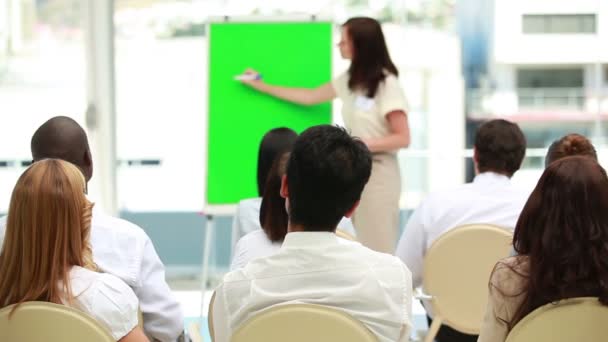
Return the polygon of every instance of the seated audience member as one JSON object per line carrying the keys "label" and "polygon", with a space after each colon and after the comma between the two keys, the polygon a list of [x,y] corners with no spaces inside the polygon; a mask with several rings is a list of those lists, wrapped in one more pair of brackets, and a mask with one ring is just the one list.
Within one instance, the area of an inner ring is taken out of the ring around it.
{"label": "seated audience member", "polygon": [[[438,237],[459,225],[482,223],[496,225],[510,229],[514,228],[528,194],[511,184],[510,178],[519,169],[525,154],[526,142],[523,133],[516,124],[503,120],[492,120],[481,125],[476,133],[473,159],[476,175],[472,182],[453,189],[430,194],[412,214],[397,247],[396,254],[407,266],[411,270],[414,288],[422,285],[423,261],[427,250]],[[463,334],[445,325],[440,328],[436,340],[440,342],[465,341],[476,341],[478,336]]]}
{"label": "seated audience member", "polygon": [[[139,308],[142,312],[145,332],[149,338],[162,342],[175,341],[183,333],[184,325],[181,309],[165,280],[164,266],[156,252],[151,240],[143,230],[134,223],[107,215],[97,207],[93,209],[91,225],[91,242],[94,261],[102,272],[111,274],[119,278],[130,286],[139,300]],[[77,166],[83,173],[87,182],[91,179],[93,172],[92,158],[87,137],[85,131],[71,118],[59,116],[50,119],[37,129],[31,140],[31,150],[34,163],[49,158],[55,158],[67,161]],[[6,216],[0,220],[0,244],[3,238],[6,222]]]}
{"label": "seated audience member", "polygon": [[[288,218],[285,206],[285,200],[280,194],[282,178],[285,174],[289,157],[289,153],[285,153],[278,156],[273,165],[269,173],[264,192],[260,209],[259,221],[262,228],[251,232],[242,237],[236,244],[233,258],[230,269],[233,270],[244,266],[250,261],[257,258],[271,255],[275,253],[279,250],[287,232],[288,222]],[[338,225],[338,229],[345,226],[348,227],[349,219],[343,217]],[[341,241],[346,243],[348,241],[340,238]]]}
{"label": "seated audience member", "polygon": [[597,154],[595,148],[587,138],[578,134],[569,134],[553,142],[549,148],[545,160],[545,167],[548,167],[552,162],[565,157],[578,155],[590,157],[597,161]]}
{"label": "seated audience member", "polygon": [[608,181],[605,170],[591,157],[574,156],[564,158],[551,163],[544,172],[526,204],[515,229],[513,244],[518,255],[504,259],[496,265],[491,277],[488,306],[479,338],[479,342],[502,342],[517,323],[534,310],[546,304],[573,297],[598,297],[601,304],[608,305]]}
{"label": "seated audience member", "polygon": [[255,315],[272,306],[291,303],[310,303],[340,309],[363,323],[382,341],[407,341],[411,324],[411,276],[409,271],[398,258],[371,250],[358,243],[341,243],[334,231],[343,216],[350,217],[358,205],[362,191],[371,174],[371,154],[362,141],[351,137],[343,128],[325,125],[309,128],[297,139],[287,165],[287,173],[283,178],[280,193],[285,198],[288,215],[288,232],[279,251],[270,256],[255,259],[242,268],[227,274],[223,282],[216,290],[216,301],[213,307],[216,341],[229,341],[232,334],[238,327]]}
{"label": "seated audience member", "polygon": [[260,143],[258,152],[257,173],[256,177],[257,181],[257,189],[259,197],[241,200],[238,205],[233,221],[233,233],[237,233],[233,237],[233,245],[243,236],[251,232],[261,229],[259,218],[260,214],[260,208],[265,189],[266,184],[272,165],[276,158],[282,154],[291,151],[298,134],[290,128],[282,127],[269,130],[263,137]]}
{"label": "seated audience member", "polygon": [[130,287],[118,278],[109,274],[98,273],[98,269],[93,260],[90,240],[92,203],[85,196],[86,183],[84,177],[77,167],[67,162],[54,159],[48,159],[35,163],[29,167],[19,179],[12,194],[3,248],[0,254],[0,308],[15,304],[18,312],[19,305],[29,301],[42,301],[65,305],[76,308],[91,316],[104,326],[118,342],[149,341],[138,325],[138,300]]}
{"label": "seated audience member", "polygon": [[269,172],[259,212],[259,223],[263,229],[258,229],[251,232],[242,237],[236,244],[233,258],[230,269],[233,270],[244,266],[250,261],[257,258],[271,255],[275,253],[279,250],[287,232],[288,219],[285,207],[285,199],[280,196],[281,179],[286,170],[286,165],[289,157],[289,153],[283,153],[278,156]]}

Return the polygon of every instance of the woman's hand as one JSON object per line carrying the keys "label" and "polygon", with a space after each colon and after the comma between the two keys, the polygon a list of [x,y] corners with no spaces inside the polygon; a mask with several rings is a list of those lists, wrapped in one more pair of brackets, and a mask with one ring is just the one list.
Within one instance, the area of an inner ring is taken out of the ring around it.
{"label": "woman's hand", "polygon": [[313,105],[329,101],[336,97],[336,94],[330,82],[314,89],[302,88],[294,88],[277,86],[268,84],[263,81],[260,76],[260,73],[252,69],[246,69],[242,76],[249,76],[241,79],[241,83],[250,87],[258,91],[286,101],[304,105]]}
{"label": "woman's hand", "polygon": [[249,86],[259,91],[263,90],[261,89],[264,84],[260,77],[260,73],[250,68],[247,68],[243,74],[243,75],[254,76],[251,78],[245,78],[241,80],[241,83]]}

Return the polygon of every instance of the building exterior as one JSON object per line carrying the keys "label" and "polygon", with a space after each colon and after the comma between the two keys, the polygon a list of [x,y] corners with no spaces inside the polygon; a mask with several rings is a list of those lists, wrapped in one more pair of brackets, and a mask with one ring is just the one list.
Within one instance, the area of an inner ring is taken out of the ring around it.
{"label": "building exterior", "polygon": [[552,127],[561,134],[566,122],[574,124],[570,128],[598,138],[602,135],[602,123],[608,116],[608,41],[608,2],[601,0],[460,0],[457,7],[458,26],[463,50],[463,67],[467,84],[467,117],[472,121],[496,117],[503,117],[532,125],[542,123],[545,128]]}

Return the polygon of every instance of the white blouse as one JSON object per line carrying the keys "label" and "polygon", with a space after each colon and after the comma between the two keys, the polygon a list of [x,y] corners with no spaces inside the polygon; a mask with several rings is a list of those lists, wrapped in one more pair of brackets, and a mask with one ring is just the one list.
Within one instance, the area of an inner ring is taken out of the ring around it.
{"label": "white blouse", "polygon": [[69,275],[72,292],[75,297],[73,306],[89,315],[99,322],[102,326],[106,327],[115,340],[119,340],[132,331],[138,324],[138,300],[130,287],[120,279],[110,274],[98,273],[75,265],[71,270]]}
{"label": "white blouse", "polygon": [[231,264],[230,270],[234,270],[245,266],[250,261],[261,257],[265,257],[276,253],[281,247],[283,241],[271,242],[270,240],[261,228],[246,235],[239,239],[235,247],[235,250]]}
{"label": "white blouse", "polygon": [[262,198],[258,197],[259,198],[253,198],[241,200],[238,204],[233,220],[232,235],[232,243],[231,245],[233,248],[238,240],[250,232],[261,229],[259,221],[259,217]]}

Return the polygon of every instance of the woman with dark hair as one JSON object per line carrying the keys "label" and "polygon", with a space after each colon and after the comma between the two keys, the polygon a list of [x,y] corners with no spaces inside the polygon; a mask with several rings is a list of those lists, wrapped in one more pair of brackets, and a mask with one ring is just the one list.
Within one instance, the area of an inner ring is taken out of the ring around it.
{"label": "woman with dark hair", "polygon": [[291,150],[298,135],[294,130],[284,127],[269,130],[263,137],[259,145],[257,175],[256,175],[258,194],[259,197],[243,200],[239,202],[233,221],[232,242],[233,247],[238,239],[250,232],[260,229],[259,218],[260,207],[265,185],[272,165],[275,159],[282,154]]}
{"label": "woman with dark hair", "polygon": [[[351,64],[348,70],[334,80],[315,89],[289,88],[266,84],[259,76],[241,81],[259,91],[281,99],[304,105],[312,105],[329,101],[337,97],[342,100],[342,113],[345,124],[352,134],[361,138],[373,154],[372,175],[362,195],[359,206],[353,217],[359,240],[365,245],[378,251],[390,253],[394,251],[398,230],[399,201],[401,190],[400,175],[396,152],[410,144],[410,136],[407,118],[407,103],[398,79],[398,71],[390,57],[380,24],[375,19],[359,17],[349,19],[342,27],[342,37],[338,45],[343,58],[351,60]],[[259,75],[256,71],[248,70],[245,73]]]}
{"label": "woman with dark hair", "polygon": [[587,138],[578,134],[569,134],[553,142],[549,148],[545,160],[545,167],[549,166],[552,162],[565,157],[578,155],[590,157],[597,161],[597,154],[595,148]]}
{"label": "woman with dark hair", "polygon": [[284,153],[276,158],[268,174],[267,180],[265,184],[265,190],[262,199],[259,214],[259,225],[263,228],[251,232],[242,237],[236,244],[233,259],[231,263],[231,270],[245,266],[251,259],[267,256],[275,253],[280,247],[287,232],[288,217],[285,208],[285,199],[280,196],[281,180],[286,171],[286,167],[289,157],[289,153]]}
{"label": "woman with dark hair", "polygon": [[608,178],[604,169],[592,158],[581,156],[574,156],[560,159],[550,164],[541,177],[524,208],[515,229],[513,243],[518,255],[502,260],[496,265],[491,277],[488,307],[478,342],[502,342],[517,323],[534,310],[546,304],[573,297],[598,297],[601,304],[608,305]]}

